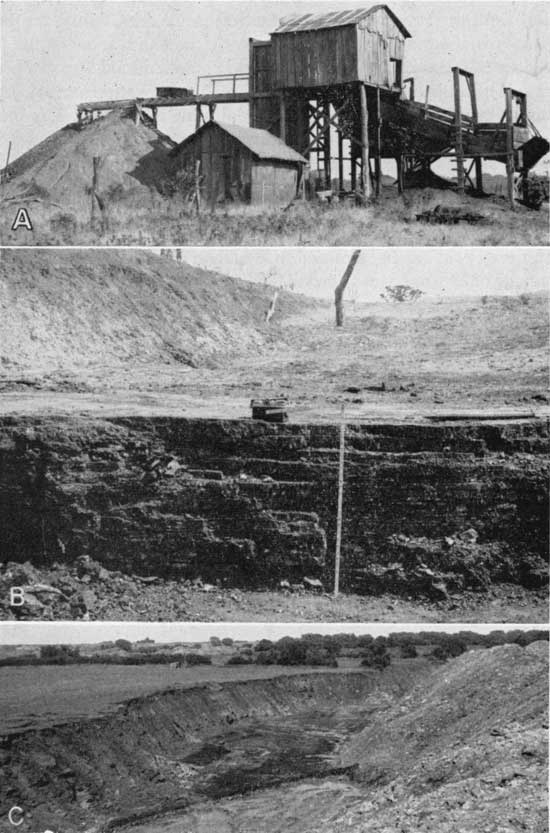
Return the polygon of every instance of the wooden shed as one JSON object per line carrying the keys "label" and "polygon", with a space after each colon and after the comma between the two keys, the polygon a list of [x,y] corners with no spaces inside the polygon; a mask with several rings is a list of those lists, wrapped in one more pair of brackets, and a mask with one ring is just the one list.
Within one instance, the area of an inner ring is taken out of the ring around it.
{"label": "wooden shed", "polygon": [[225,201],[243,202],[258,205],[280,205],[288,203],[296,196],[306,159],[277,137],[265,130],[224,123],[212,120],[206,123],[174,149],[173,154],[177,160],[177,170],[187,172],[190,178],[195,170],[196,162],[200,160],[201,194],[210,204]]}
{"label": "wooden shed", "polygon": [[280,89],[303,88],[314,88],[359,82],[393,91],[401,88],[405,40],[410,37],[410,33],[387,5],[377,5],[372,7],[347,11],[297,15],[282,20],[277,30],[272,33],[274,86]]}

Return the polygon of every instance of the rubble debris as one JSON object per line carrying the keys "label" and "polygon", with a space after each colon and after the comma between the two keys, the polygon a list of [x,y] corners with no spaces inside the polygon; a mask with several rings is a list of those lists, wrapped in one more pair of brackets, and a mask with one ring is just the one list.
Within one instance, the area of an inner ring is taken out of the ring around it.
{"label": "rubble debris", "polygon": [[462,221],[472,224],[482,223],[487,221],[485,215],[468,210],[464,208],[448,206],[438,204],[435,208],[427,210],[416,215],[416,221],[432,224],[457,224]]}
{"label": "rubble debris", "polygon": [[479,543],[477,530],[469,528],[439,539],[394,534],[388,537],[386,555],[375,563],[371,562],[357,567],[354,572],[355,580],[362,583],[364,592],[375,594],[389,592],[399,595],[428,598],[434,600],[448,600],[453,593],[469,590],[488,592],[495,580],[503,582],[516,582],[530,588],[544,588],[549,582],[548,566],[542,557],[527,553],[519,557],[513,554],[510,546],[501,542]]}

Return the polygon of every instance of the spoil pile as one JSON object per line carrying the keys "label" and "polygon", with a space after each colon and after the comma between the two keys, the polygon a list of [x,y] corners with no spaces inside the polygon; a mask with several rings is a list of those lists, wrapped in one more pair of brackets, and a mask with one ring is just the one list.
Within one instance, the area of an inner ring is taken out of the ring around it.
{"label": "spoil pile", "polygon": [[526,648],[510,645],[479,651],[471,651],[446,664],[411,689],[407,695],[351,741],[341,756],[343,765],[357,764],[357,780],[372,786],[368,799],[341,820],[342,828],[383,833],[390,830],[456,833],[476,833],[480,830],[504,833],[527,829],[537,833],[547,830],[546,784],[547,780],[548,675],[548,652],[546,643],[536,642]]}
{"label": "spoil pile", "polygon": [[[0,376],[13,380],[25,376],[27,385],[37,376],[42,384],[49,374],[78,373],[80,381],[94,367],[102,372],[104,383],[110,368],[124,366],[133,368],[134,384],[140,367],[151,365],[205,367],[216,354],[225,356],[259,347],[269,338],[264,322],[274,288],[227,277],[145,252],[94,251],[93,256],[86,250],[43,251],[36,249],[4,251],[0,265]],[[298,314],[316,302],[282,291],[268,333],[276,332],[278,323],[287,316]]]}
{"label": "spoil pile", "polygon": [[112,111],[107,115],[81,127],[76,123],[66,125],[11,163],[3,175],[2,196],[3,207],[27,207],[32,218],[36,211],[45,211],[51,218],[56,214],[64,216],[66,222],[86,223],[90,220],[93,157],[100,157],[98,194],[107,211],[115,204],[136,205],[153,208],[159,203],[164,182],[169,174],[169,152],[176,144],[149,123],[136,123],[125,111]]}

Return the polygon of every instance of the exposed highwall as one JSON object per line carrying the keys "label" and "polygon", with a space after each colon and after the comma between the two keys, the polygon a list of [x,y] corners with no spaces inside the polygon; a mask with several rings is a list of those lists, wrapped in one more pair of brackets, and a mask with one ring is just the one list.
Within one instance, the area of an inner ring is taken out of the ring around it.
{"label": "exposed highwall", "polygon": [[[338,444],[337,425],[274,425],[261,422],[158,418],[93,419],[3,418],[0,423],[1,560],[49,564],[88,555],[109,568],[147,575],[218,579],[248,587],[330,575],[334,550]],[[377,565],[413,564],[457,575],[457,563],[465,565],[460,583],[474,587],[485,579],[516,581],[535,587],[541,580],[548,549],[548,424],[535,422],[466,425],[370,424],[347,428],[343,536],[343,587],[376,589]],[[456,534],[473,529],[474,535],[461,541]]]}

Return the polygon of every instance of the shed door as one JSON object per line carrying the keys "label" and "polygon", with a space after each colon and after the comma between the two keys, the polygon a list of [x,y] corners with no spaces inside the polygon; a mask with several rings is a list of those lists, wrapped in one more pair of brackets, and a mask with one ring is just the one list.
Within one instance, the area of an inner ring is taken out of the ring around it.
{"label": "shed door", "polygon": [[286,205],[296,196],[297,186],[297,170],[295,166],[276,162],[254,163],[252,170],[252,184],[251,203],[259,205]]}

